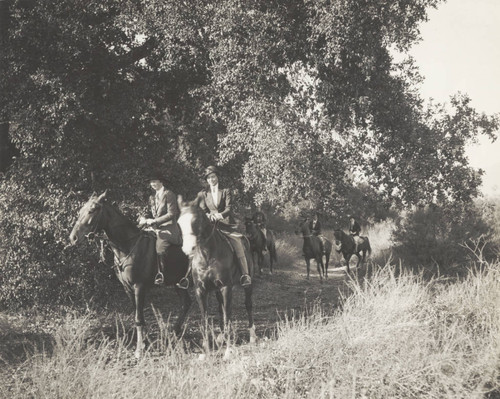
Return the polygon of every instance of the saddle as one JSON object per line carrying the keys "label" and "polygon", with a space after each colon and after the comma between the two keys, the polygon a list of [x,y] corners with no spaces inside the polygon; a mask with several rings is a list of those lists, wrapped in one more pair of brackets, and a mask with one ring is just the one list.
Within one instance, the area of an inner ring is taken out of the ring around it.
{"label": "saddle", "polygon": [[154,235],[155,238],[168,242],[169,244],[182,246],[183,243],[182,238],[182,234],[180,228],[177,224],[173,224],[162,227],[162,229],[147,228],[143,230],[151,235]]}

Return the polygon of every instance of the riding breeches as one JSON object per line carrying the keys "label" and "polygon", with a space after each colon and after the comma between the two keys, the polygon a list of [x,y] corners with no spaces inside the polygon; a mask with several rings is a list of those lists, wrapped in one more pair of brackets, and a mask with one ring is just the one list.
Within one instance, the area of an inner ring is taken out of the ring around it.
{"label": "riding breeches", "polygon": [[224,232],[224,234],[230,241],[232,247],[233,247],[236,254],[238,258],[245,258],[245,252],[244,247],[242,241],[243,236],[239,233],[234,232],[228,233],[230,232]]}

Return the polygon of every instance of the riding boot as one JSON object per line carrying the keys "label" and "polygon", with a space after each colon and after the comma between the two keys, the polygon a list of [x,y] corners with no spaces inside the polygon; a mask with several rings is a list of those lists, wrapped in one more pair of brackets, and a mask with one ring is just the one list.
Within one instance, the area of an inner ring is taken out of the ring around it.
{"label": "riding boot", "polygon": [[240,283],[243,287],[251,285],[252,282],[249,273],[247,261],[245,256],[238,258],[240,264],[241,274]]}
{"label": "riding boot", "polygon": [[158,255],[158,271],[155,277],[155,281],[154,281],[156,285],[160,285],[164,283],[164,274],[163,276],[164,268],[164,260],[162,255]]}

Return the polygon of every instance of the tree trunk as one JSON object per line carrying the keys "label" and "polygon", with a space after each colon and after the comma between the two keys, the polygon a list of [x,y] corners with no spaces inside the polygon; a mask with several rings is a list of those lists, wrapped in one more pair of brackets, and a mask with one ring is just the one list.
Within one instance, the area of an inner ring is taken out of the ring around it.
{"label": "tree trunk", "polygon": [[[6,99],[0,97],[0,172],[5,172],[12,161],[14,149],[9,137],[9,126],[7,112],[5,105],[6,103]],[[9,12],[8,0],[0,0],[0,45],[4,50],[7,39],[8,33]],[[0,50],[0,73],[3,73],[6,67],[4,54]]]}

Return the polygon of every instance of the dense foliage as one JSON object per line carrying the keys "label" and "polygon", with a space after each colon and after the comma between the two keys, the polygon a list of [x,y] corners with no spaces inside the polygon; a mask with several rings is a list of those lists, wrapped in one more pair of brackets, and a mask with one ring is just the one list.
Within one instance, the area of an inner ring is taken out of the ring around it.
{"label": "dense foliage", "polygon": [[[61,290],[75,273],[61,270],[86,262],[72,250],[62,251],[76,207],[94,190],[109,188],[120,205],[134,218],[143,203],[147,188],[143,178],[151,169],[160,169],[169,179],[175,192],[191,197],[200,189],[199,173],[209,162],[224,165],[225,180],[238,192],[238,203],[260,206],[267,203],[279,210],[305,202],[335,218],[353,207],[348,198],[359,198],[352,184],[361,179],[372,188],[364,189],[366,204],[381,201],[383,206],[455,201],[466,202],[477,195],[481,172],[469,168],[463,146],[483,133],[493,138],[499,118],[476,113],[465,95],[455,96],[448,111],[440,105],[426,106],[418,94],[419,74],[409,57],[395,63],[394,52],[404,53],[419,39],[419,24],[426,19],[426,10],[437,5],[440,0],[350,0],[346,1],[270,0],[179,1],[175,0],[7,0],[8,10],[2,32],[0,90],[0,114],[8,123],[10,139],[21,153],[0,182],[2,205],[0,222],[3,290],[13,293],[23,286],[36,297],[26,276],[48,276],[56,270],[62,271],[54,283]],[[3,294],[0,300],[5,303],[18,295]],[[16,267],[29,272],[20,277]]]}
{"label": "dense foliage", "polygon": [[463,265],[467,259],[481,263],[498,257],[498,239],[495,235],[495,230],[498,226],[494,221],[495,205],[487,203],[478,203],[461,206],[457,204],[445,206],[432,205],[416,209],[408,214],[401,222],[394,232],[393,237],[396,244],[396,254],[404,259],[405,264],[424,268],[428,271],[433,273],[437,271],[442,274],[455,274],[464,272]]}

